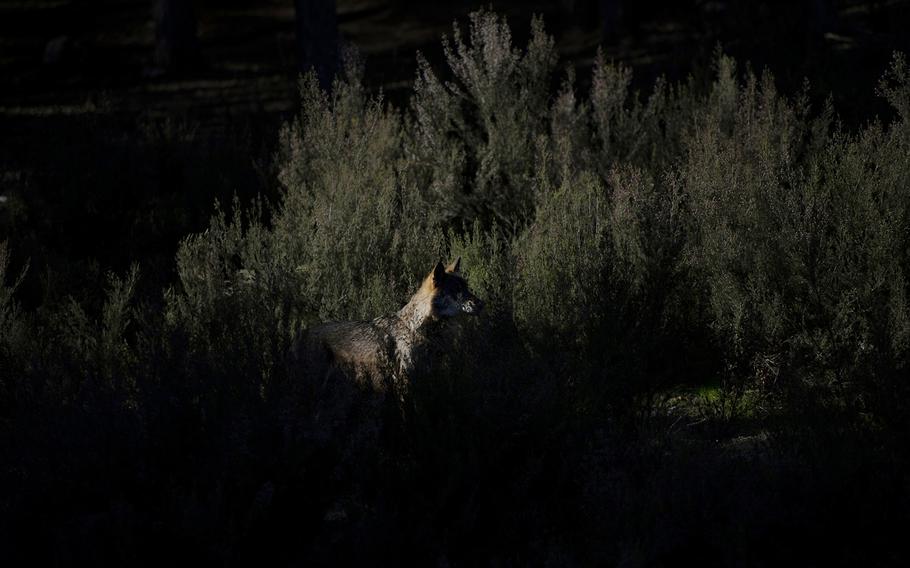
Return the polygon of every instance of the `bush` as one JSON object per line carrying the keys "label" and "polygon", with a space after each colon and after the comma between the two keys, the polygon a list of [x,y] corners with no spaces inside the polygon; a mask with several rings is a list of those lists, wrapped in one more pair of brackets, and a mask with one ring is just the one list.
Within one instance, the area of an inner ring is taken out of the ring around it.
{"label": "bush", "polygon": [[906,201],[900,189],[907,178],[902,119],[887,130],[875,122],[856,135],[830,128],[828,111],[811,121],[802,100],[790,105],[778,95],[768,74],[759,82],[750,73],[742,86],[731,77],[732,64],[721,58],[719,79],[710,95],[712,115],[701,117],[679,176],[689,200],[691,223],[687,259],[708,287],[715,333],[725,344],[728,360],[741,380],[756,380],[761,362],[773,361],[784,382],[778,386],[801,401],[806,388],[835,404],[866,404],[866,396],[852,389],[859,383],[870,385],[871,376],[885,369],[903,369],[905,346]]}
{"label": "bush", "polygon": [[511,230],[529,217],[533,203],[530,189],[534,170],[534,144],[547,127],[549,83],[557,59],[553,40],[545,34],[541,20],[532,21],[531,39],[524,53],[512,46],[510,31],[504,20],[492,13],[482,11],[472,14],[467,41],[456,24],[452,40],[444,40],[446,60],[453,76],[451,81],[440,81],[425,60],[420,59],[411,107],[413,118],[408,132],[406,150],[420,187],[433,203],[432,213],[436,222],[496,222]]}

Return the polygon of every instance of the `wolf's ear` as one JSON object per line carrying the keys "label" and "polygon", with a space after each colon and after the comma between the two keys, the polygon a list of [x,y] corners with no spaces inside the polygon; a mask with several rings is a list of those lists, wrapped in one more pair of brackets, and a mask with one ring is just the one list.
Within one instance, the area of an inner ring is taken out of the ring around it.
{"label": "wolf's ear", "polygon": [[446,269],[447,272],[454,273],[460,273],[461,256],[458,256]]}
{"label": "wolf's ear", "polygon": [[439,286],[444,281],[446,272],[442,262],[437,262],[433,270],[432,275],[434,285]]}

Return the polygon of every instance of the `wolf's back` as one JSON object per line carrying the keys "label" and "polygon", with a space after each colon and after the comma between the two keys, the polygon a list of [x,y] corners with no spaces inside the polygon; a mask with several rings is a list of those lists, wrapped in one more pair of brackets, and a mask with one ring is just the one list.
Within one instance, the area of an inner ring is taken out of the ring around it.
{"label": "wolf's back", "polygon": [[327,323],[312,328],[305,333],[302,348],[305,361],[316,370],[321,366],[336,367],[353,375],[360,380],[369,381],[373,387],[381,390],[385,388],[380,378],[389,370],[394,355],[389,331],[382,319],[370,321],[356,321]]}

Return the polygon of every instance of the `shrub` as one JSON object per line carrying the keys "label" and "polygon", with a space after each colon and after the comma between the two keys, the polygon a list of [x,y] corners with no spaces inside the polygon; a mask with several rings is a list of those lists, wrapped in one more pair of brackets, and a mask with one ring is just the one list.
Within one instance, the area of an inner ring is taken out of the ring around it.
{"label": "shrub", "polygon": [[547,127],[549,87],[556,57],[553,40],[544,33],[542,20],[532,21],[531,40],[523,53],[512,46],[510,31],[503,18],[489,12],[481,11],[471,15],[468,37],[464,38],[457,24],[451,40],[444,40],[445,55],[453,80],[441,81],[421,57],[411,107],[413,121],[408,133],[406,150],[423,191],[433,203],[433,213],[437,222],[480,220],[486,224],[495,221],[512,232],[530,216],[534,197],[530,190],[534,168],[534,143]]}
{"label": "shrub", "polygon": [[906,183],[906,144],[899,121],[888,130],[874,123],[856,135],[837,130],[829,136],[825,113],[814,123],[805,118],[806,108],[787,102],[776,93],[768,74],[760,82],[749,73],[743,85],[731,78],[732,65],[722,58],[718,78],[710,96],[710,114],[701,117],[680,173],[689,202],[691,235],[687,244],[689,262],[708,286],[714,326],[740,379],[755,378],[763,361],[776,361],[788,389],[810,389],[837,406],[855,400],[854,381],[887,368],[902,368],[905,349],[906,200],[899,188]]}
{"label": "shrub", "polygon": [[0,329],[3,333],[0,337],[0,353],[4,357],[11,357],[16,351],[16,341],[21,339],[21,335],[24,331],[24,323],[20,308],[14,298],[14,294],[21,284],[26,272],[27,266],[8,286],[7,283],[10,279],[7,273],[9,269],[10,259],[10,254],[7,242],[0,242]]}

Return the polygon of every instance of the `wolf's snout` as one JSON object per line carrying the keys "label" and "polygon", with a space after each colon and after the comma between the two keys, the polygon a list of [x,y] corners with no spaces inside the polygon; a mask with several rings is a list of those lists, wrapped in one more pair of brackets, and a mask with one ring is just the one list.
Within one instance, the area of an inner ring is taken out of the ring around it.
{"label": "wolf's snout", "polygon": [[482,310],[484,306],[484,302],[478,298],[474,298],[467,301],[463,304],[462,308],[464,312],[471,315],[475,315],[479,314]]}

